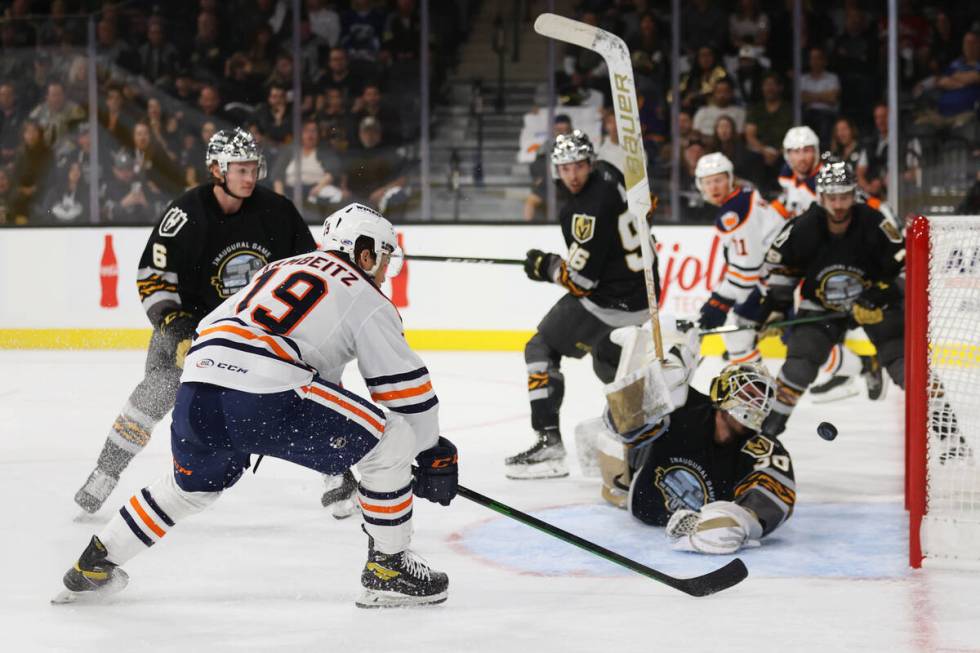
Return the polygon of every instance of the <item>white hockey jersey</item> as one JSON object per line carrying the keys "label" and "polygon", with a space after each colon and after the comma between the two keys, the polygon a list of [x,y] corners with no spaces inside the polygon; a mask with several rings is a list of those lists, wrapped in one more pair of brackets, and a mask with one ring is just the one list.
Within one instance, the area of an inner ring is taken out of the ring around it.
{"label": "white hockey jersey", "polygon": [[772,203],[773,208],[786,218],[796,217],[808,209],[813,202],[817,201],[816,188],[816,177],[822,166],[822,162],[807,177],[800,177],[790,168],[788,164],[784,164],[779,174],[778,181],[782,189],[780,197]]}
{"label": "white hockey jersey", "polygon": [[758,191],[737,187],[719,208],[715,225],[720,240],[724,248],[727,263],[725,275],[715,292],[737,303],[743,302],[760,281],[762,267],[769,247],[788,220],[763,199]]}
{"label": "white hockey jersey", "polygon": [[252,393],[262,394],[291,390],[304,391],[316,375],[338,385],[345,365],[355,359],[374,402],[404,416],[414,429],[420,451],[435,445],[438,437],[438,403],[426,366],[405,340],[401,319],[392,303],[363,272],[346,259],[332,252],[317,251],[270,263],[255,274],[250,284],[233,295],[200,322],[196,339],[185,360],[181,382],[202,382]]}

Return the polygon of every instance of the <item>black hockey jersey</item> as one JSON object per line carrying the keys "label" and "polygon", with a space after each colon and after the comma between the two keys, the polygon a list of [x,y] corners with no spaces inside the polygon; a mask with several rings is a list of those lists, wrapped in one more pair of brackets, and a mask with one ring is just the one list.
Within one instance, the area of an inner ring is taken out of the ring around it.
{"label": "black hockey jersey", "polygon": [[587,297],[599,307],[627,311],[637,311],[647,307],[647,299],[643,271],[640,237],[637,233],[632,215],[628,212],[625,189],[607,169],[597,166],[580,192],[574,196],[566,191],[560,195],[561,206],[559,220],[568,251],[567,257],[560,266],[557,281],[576,297]]}
{"label": "black hockey jersey", "polygon": [[827,226],[827,213],[820,205],[814,205],[784,228],[774,241],[766,257],[767,281],[769,291],[778,302],[788,303],[798,282],[803,279],[801,310],[848,311],[861,293],[874,282],[891,282],[904,271],[905,245],[901,233],[882,213],[864,203],[854,203],[852,217],[845,234],[832,235]]}
{"label": "black hockey jersey", "polygon": [[258,185],[236,214],[225,214],[220,208],[210,183],[188,190],[170,204],[153,230],[141,258],[137,278],[137,285],[143,307],[154,327],[158,327],[163,317],[176,310],[186,311],[199,320],[248,283],[254,272],[273,261],[313,250],[317,247],[308,227],[290,200]]}
{"label": "black hockey jersey", "polygon": [[793,467],[789,454],[779,441],[755,433],[720,446],[715,441],[715,409],[707,396],[690,387],[687,401],[668,416],[664,432],[641,450],[642,462],[634,473],[630,491],[629,508],[632,515],[647,524],[665,526],[672,513],[679,509],[695,510],[712,501],[733,501],[755,513],[762,525],[764,534],[768,534],[790,517],[795,504],[795,487]]}

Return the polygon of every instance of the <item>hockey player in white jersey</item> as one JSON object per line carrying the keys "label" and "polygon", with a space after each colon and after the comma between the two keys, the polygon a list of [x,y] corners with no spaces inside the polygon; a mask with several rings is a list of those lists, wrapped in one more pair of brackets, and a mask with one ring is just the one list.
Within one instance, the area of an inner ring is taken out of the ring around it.
{"label": "hockey player in white jersey", "polygon": [[[758,326],[760,276],[766,253],[772,242],[788,220],[763,199],[757,190],[741,187],[735,184],[733,163],[720,152],[703,155],[697,162],[695,173],[697,187],[707,202],[719,207],[715,222],[715,228],[725,254],[726,272],[721,282],[701,309],[698,324],[701,329],[717,328],[726,323],[742,326]],[[760,360],[756,330],[750,329],[723,335],[731,364]]]}
{"label": "hockey player in white jersey", "polygon": [[[66,588],[56,603],[122,590],[128,578],[120,566],[164,537],[178,521],[203,510],[240,479],[253,454],[273,456],[334,476],[356,464],[360,475],[357,494],[368,539],[368,558],[360,578],[364,591],[356,603],[360,608],[414,605],[445,601],[448,588],[447,574],[433,570],[411,550],[413,494],[448,506],[457,489],[457,450],[450,441],[439,436],[438,401],[424,363],[407,345],[398,311],[379,289],[397,250],[392,224],[370,208],[354,203],[327,217],[321,250],[268,264],[250,282],[201,321],[193,347],[188,352],[172,419],[173,472],[134,494],[63,577]],[[344,365],[356,359],[372,400],[360,397],[339,385]]]}
{"label": "hockey player in white jersey", "polygon": [[783,151],[786,162],[779,174],[778,181],[782,189],[779,199],[772,202],[772,206],[787,219],[800,215],[817,199],[815,183],[816,176],[821,167],[819,138],[813,130],[806,126],[796,126],[788,130],[783,139]]}

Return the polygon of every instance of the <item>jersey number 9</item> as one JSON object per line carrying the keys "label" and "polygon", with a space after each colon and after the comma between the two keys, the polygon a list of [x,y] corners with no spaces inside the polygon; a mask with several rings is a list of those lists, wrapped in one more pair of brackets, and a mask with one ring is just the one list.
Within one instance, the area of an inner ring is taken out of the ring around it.
{"label": "jersey number 9", "polygon": [[[286,310],[280,315],[274,315],[269,308],[259,304],[251,312],[251,320],[274,334],[288,335],[328,292],[326,282],[319,277],[304,271],[298,271],[291,274],[271,292],[272,296],[286,306]],[[280,270],[274,269],[266,272],[255,279],[253,287],[236,307],[236,312],[240,313],[246,310],[251,302],[276,274]]]}
{"label": "jersey number 9", "polygon": [[618,223],[618,229],[622,245],[625,252],[625,261],[628,268],[634,272],[642,272],[644,268],[642,259],[640,234],[636,230],[635,222],[632,215],[628,212],[624,212],[619,216]]}

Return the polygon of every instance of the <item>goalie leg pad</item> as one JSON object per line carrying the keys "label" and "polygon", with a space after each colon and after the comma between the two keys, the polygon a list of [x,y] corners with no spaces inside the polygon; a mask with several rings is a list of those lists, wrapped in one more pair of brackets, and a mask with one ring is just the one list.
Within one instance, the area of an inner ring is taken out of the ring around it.
{"label": "goalie leg pad", "polygon": [[678,510],[671,517],[666,528],[666,534],[674,550],[713,554],[732,554],[741,548],[758,546],[763,533],[762,527],[757,518],[752,512],[735,503],[726,501],[717,501],[706,504],[698,511]]}

